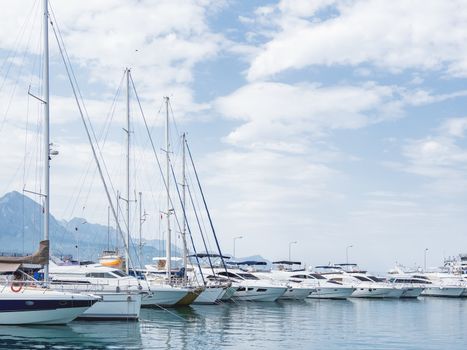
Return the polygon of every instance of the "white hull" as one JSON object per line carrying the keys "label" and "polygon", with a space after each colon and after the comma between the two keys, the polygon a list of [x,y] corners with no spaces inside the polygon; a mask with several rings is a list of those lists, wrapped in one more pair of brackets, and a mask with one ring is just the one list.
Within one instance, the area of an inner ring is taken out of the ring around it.
{"label": "white hull", "polygon": [[195,300],[192,304],[215,304],[221,297],[224,293],[225,288],[221,287],[207,287]]}
{"label": "white hull", "polygon": [[463,294],[464,290],[464,288],[456,287],[428,287],[421,293],[422,296],[426,296],[447,297],[459,297]]}
{"label": "white hull", "polygon": [[239,286],[237,290],[233,295],[232,299],[236,300],[251,301],[266,302],[271,301],[269,302],[275,301],[282,296],[285,292],[287,288],[285,287],[275,287],[267,286],[269,287],[253,286]]}
{"label": "white hull", "polygon": [[291,288],[287,288],[287,289],[283,295],[279,297],[279,300],[305,300],[308,296],[313,290],[312,288],[292,287]]}
{"label": "white hull", "polygon": [[151,293],[143,296],[142,301],[142,306],[145,307],[169,306],[173,306],[188,294],[188,291],[185,289],[180,289],[168,287],[163,287],[157,288],[151,287]]}
{"label": "white hull", "polygon": [[0,317],[0,324],[7,325],[36,324],[65,324],[73,320],[90,308],[97,298],[95,296],[57,292],[49,289],[33,288],[25,288],[18,292],[12,292],[8,286],[4,286],[0,291],[0,302],[1,306]]}
{"label": "white hull", "polygon": [[464,288],[463,293],[462,291],[461,297],[467,297],[467,288]]}
{"label": "white hull", "polygon": [[96,303],[82,314],[78,317],[81,319],[96,320],[104,319],[120,320],[137,320],[139,317],[141,306],[142,294],[124,293],[105,293],[103,294],[96,294],[103,299]]}
{"label": "white hull", "polygon": [[315,299],[345,299],[350,297],[355,290],[355,288],[347,287],[342,287],[336,288],[332,287],[326,288],[328,287],[318,287],[312,291],[308,296],[308,298]]}
{"label": "white hull", "polygon": [[381,287],[375,287],[365,288],[357,287],[355,291],[351,295],[352,298],[398,298],[402,295],[403,291],[402,289],[391,288]]}
{"label": "white hull", "polygon": [[402,298],[416,298],[420,296],[424,289],[425,288],[419,287],[407,287],[404,291],[401,297]]}
{"label": "white hull", "polygon": [[221,296],[220,299],[222,301],[228,301],[232,298],[235,293],[237,289],[237,287],[230,286],[232,287],[228,287]]}
{"label": "white hull", "polygon": [[37,311],[12,312],[4,313],[0,313],[0,324],[5,325],[37,324],[52,324],[50,325],[65,324],[71,322],[88,309],[88,307],[81,308],[72,308],[51,310]]}

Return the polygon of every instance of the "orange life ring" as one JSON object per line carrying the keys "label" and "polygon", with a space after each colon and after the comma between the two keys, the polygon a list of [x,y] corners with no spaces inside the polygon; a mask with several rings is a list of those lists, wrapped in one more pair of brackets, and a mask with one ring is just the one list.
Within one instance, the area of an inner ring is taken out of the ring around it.
{"label": "orange life ring", "polygon": [[10,285],[10,289],[14,292],[17,293],[21,291],[23,286],[23,283],[19,281],[15,281],[17,282],[12,282],[11,287]]}

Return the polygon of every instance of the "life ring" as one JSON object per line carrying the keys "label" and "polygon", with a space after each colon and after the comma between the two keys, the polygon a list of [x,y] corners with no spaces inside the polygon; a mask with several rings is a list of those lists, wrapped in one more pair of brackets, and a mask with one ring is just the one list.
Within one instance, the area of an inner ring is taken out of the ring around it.
{"label": "life ring", "polygon": [[14,283],[13,281],[10,287],[11,291],[15,292],[16,293],[17,293],[21,291],[23,287],[23,283],[20,281],[15,281]]}

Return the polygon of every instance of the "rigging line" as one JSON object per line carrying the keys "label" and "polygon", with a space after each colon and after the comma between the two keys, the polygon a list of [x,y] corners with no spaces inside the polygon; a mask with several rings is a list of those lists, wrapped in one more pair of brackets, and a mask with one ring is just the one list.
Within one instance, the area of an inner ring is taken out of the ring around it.
{"label": "rigging line", "polygon": [[[112,101],[109,111],[108,111],[104,125],[99,135],[99,139],[102,143],[102,149],[105,145],[110,131],[110,126],[113,120],[115,113],[116,101],[120,93],[124,78],[124,74],[123,74],[115,94]],[[87,165],[86,171],[80,182],[81,184],[76,187],[72,196],[70,196],[70,199],[62,215],[66,215],[71,204],[71,202],[75,197],[75,201],[71,210],[70,217],[72,216],[75,211],[79,199],[91,167],[93,163],[92,156]],[[95,167],[93,177],[94,178],[97,170]]]}
{"label": "rigging line", "polygon": [[2,132],[6,121],[6,119],[11,107],[13,99],[16,93],[16,89],[17,89],[20,78],[22,75],[25,64],[24,63],[26,58],[27,52],[29,48],[32,36],[33,31],[32,29],[34,28],[31,28],[27,41],[25,45],[24,51],[22,56],[21,59],[19,72],[15,80],[12,92],[11,91],[10,97],[5,110],[0,127],[0,132]]}
{"label": "rigging line", "polygon": [[[137,92],[131,73],[130,74],[130,79],[140,111],[144,122],[145,128],[148,134],[148,136],[158,167],[164,187],[167,192],[168,187],[165,178],[160,162],[159,158],[157,154],[153,140],[151,135],[149,132],[149,130],[146,118],[144,112],[142,108],[141,102],[137,93]],[[178,220],[176,213],[174,213],[174,217],[175,217],[178,228],[181,232],[181,226]],[[174,204],[172,199],[170,195],[169,194],[169,198],[170,204],[174,208]]]}
{"label": "rigging line", "polygon": [[179,188],[174,171],[172,164],[170,164],[170,167],[175,186],[178,196],[185,222],[186,222],[186,227],[188,231],[191,241],[196,260],[198,265],[199,271],[203,281],[203,284],[206,285],[206,284],[199,259],[196,250],[190,226],[188,221],[186,215],[185,207],[183,203]]}
{"label": "rigging line", "polygon": [[[66,61],[65,57],[63,54],[63,50],[58,39],[57,33],[54,26],[51,21],[51,25],[54,34],[57,41],[58,46],[67,74],[79,112],[83,125],[85,129],[86,133],[95,161],[98,168],[102,183],[104,187],[107,198],[113,214],[116,219],[116,214],[107,184],[104,177],[101,166],[99,162],[94,144],[92,140],[90,132],[79,101],[73,81],[69,73],[69,68]],[[134,266],[130,257],[129,248],[124,244],[125,249],[128,254],[129,259],[132,266]],[[116,222],[120,232],[122,232],[118,221]],[[123,234],[122,239],[124,240]]]}
{"label": "rigging line", "polygon": [[[60,30],[58,22],[53,11],[53,9],[50,5],[52,16],[54,21],[50,20],[50,23],[52,27],[58,44],[61,50],[62,57],[65,64],[68,62],[67,74],[71,73],[70,80],[74,81],[74,90],[78,92],[76,99],[81,101],[80,105],[84,111],[83,118],[84,116],[87,118],[89,126],[88,127],[91,132],[94,142],[96,143],[95,148],[97,148],[99,154],[101,158],[101,162],[108,178],[110,186],[115,196],[116,191],[111,180],[110,174],[107,167],[104,157],[97,138],[83,99],[71,62]],[[57,28],[55,28],[55,23],[56,25]]]}
{"label": "rigging line", "polygon": [[[194,201],[198,210],[198,212],[202,213],[201,204],[200,206],[199,200],[196,194],[196,193],[197,192],[193,193],[192,192]],[[203,215],[200,215],[200,219],[204,232],[208,232],[207,228],[206,227],[205,219],[204,219]],[[193,179],[191,177],[190,173],[187,173],[187,177],[189,184],[188,186],[190,186],[193,188],[195,187]],[[210,240],[208,235],[206,235],[206,237],[207,243],[210,249],[212,249]]]}
{"label": "rigging line", "polygon": [[[13,50],[9,50],[9,52],[7,56],[3,62],[0,69],[0,73],[2,73],[8,62],[9,64],[3,80],[0,86],[0,93],[3,88],[6,80],[9,74],[10,70],[13,65],[14,58],[15,58],[21,44],[22,38],[26,30],[26,27],[32,17],[34,10],[38,3],[39,2],[35,2],[31,8],[29,14],[25,18],[23,23],[20,28],[20,30],[17,35],[14,41]],[[35,18],[39,16],[34,16]],[[32,22],[35,23],[35,20]]]}
{"label": "rigging line", "polygon": [[190,188],[191,187],[187,186],[186,185],[190,199],[198,226],[202,239],[206,252],[209,263],[210,266],[213,274],[215,275],[215,273],[211,259],[209,255],[210,254],[208,250],[204,236],[200,223],[196,209],[194,204],[193,199]]}
{"label": "rigging line", "polygon": [[[148,125],[142,107],[141,102],[134,83],[130,72],[130,79],[135,95],[144,123],[150,142],[160,173],[165,190],[169,193],[167,183],[165,179],[159,159],[157,155],[152,137],[149,131]],[[180,222],[178,218],[177,214],[174,210],[174,217],[179,231],[182,231]],[[169,195],[168,197],[170,205],[174,208],[175,207],[171,196]]]}
{"label": "rigging line", "polygon": [[227,272],[227,268],[225,264],[225,263],[217,237],[212,220],[202,188],[200,182],[194,161],[192,155],[191,151],[186,138],[185,137],[185,142],[189,156],[194,172],[203,201],[209,221],[214,237],[222,262],[224,266],[225,271]]}

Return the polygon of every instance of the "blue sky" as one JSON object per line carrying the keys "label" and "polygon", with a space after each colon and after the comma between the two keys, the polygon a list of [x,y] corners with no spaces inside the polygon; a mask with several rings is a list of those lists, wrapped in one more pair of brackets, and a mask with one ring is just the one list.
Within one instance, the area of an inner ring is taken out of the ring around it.
{"label": "blue sky", "polygon": [[[98,2],[69,0],[65,3],[51,0],[94,127],[99,130],[106,126],[106,118],[125,66],[130,66],[158,145],[162,148],[162,96],[170,95],[178,130],[188,132],[223,248],[231,253],[233,236],[245,237],[237,242],[238,255],[260,254],[271,259],[287,258],[289,242],[297,240],[292,256],[311,265],[344,260],[346,246],[351,245],[351,259],[370,269],[384,271],[397,261],[406,265],[422,264],[424,248],[429,248],[428,265],[441,265],[443,256],[458,254],[466,247],[467,131],[466,102],[467,51],[465,47],[467,16],[465,1],[293,0],[269,1],[137,1],[107,0]],[[37,0],[6,1],[1,15],[0,53],[2,60],[1,118],[6,115],[1,144],[5,166],[0,176],[5,191],[38,187],[35,123],[40,117],[37,104],[26,97],[28,86],[39,92],[37,53],[40,28],[28,22],[18,40],[22,21],[37,16]],[[85,176],[91,157],[55,44],[52,40],[52,137],[61,154],[52,161],[53,186],[52,209],[58,218],[84,215],[91,221],[107,222],[105,199],[96,176]],[[143,191],[150,219],[143,230],[146,238],[162,237],[165,232],[158,219],[164,198],[140,117],[134,116],[135,141],[132,178],[134,191]],[[123,145],[124,105],[121,93],[103,152],[115,189],[123,187]],[[172,135],[174,146],[178,145],[175,130]],[[27,51],[26,60],[16,52]],[[13,108],[6,107],[14,96]],[[174,164],[179,164],[179,157],[174,155]],[[134,218],[132,232],[138,226]]]}

